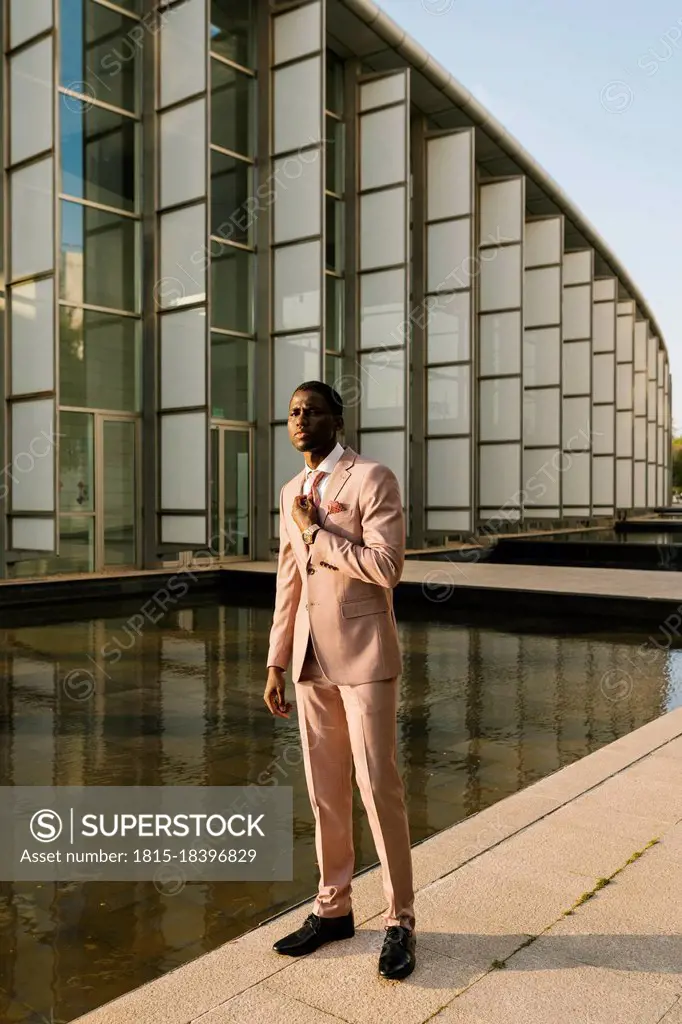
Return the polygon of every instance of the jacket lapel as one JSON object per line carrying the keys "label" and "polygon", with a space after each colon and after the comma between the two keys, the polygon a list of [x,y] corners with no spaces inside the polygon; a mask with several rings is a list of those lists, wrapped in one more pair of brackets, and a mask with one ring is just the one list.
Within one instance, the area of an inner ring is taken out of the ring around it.
{"label": "jacket lapel", "polygon": [[[307,563],[312,553],[312,545],[306,545],[301,536],[301,532],[294,522],[291,510],[293,505],[294,497],[301,494],[305,480],[306,473],[305,468],[290,481],[284,501],[284,511],[287,518],[287,526],[292,540],[292,544],[303,564]],[[349,478],[351,474],[351,469],[357,457],[357,453],[347,445],[344,453],[339,460],[330,475],[326,485],[323,506],[336,499]]]}
{"label": "jacket lapel", "polygon": [[339,460],[331,473],[325,489],[324,505],[336,499],[349,478],[351,468],[357,457],[357,453],[347,445],[344,453]]}
{"label": "jacket lapel", "polygon": [[293,478],[287,486],[283,501],[284,507],[284,511],[287,521],[287,529],[289,533],[293,548],[298,558],[304,563],[307,559],[307,548],[310,546],[305,544],[301,537],[301,533],[293,518],[292,509],[295,497],[301,494],[305,480],[305,468],[297,476]]}

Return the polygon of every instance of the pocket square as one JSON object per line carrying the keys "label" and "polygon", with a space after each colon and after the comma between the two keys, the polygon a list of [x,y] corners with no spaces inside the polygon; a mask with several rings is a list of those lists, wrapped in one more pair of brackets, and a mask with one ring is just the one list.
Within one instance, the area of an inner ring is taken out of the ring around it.
{"label": "pocket square", "polygon": [[328,513],[332,514],[341,512],[346,510],[347,506],[342,503],[335,501],[330,501],[326,507]]}

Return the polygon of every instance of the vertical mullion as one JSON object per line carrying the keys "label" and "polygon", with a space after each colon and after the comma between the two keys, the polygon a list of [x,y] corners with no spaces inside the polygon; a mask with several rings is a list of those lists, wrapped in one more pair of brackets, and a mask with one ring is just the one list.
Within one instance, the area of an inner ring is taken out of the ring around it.
{"label": "vertical mullion", "polygon": [[[0,452],[3,467],[8,465],[9,422],[10,406],[7,400],[9,392],[8,361],[11,346],[8,277],[10,233],[9,177],[6,169],[7,155],[9,151],[9,63],[6,56],[6,50],[9,44],[9,0],[0,0],[0,56],[2,63],[0,70],[2,77],[1,85],[2,121],[2,152],[0,156],[0,172],[2,176],[2,221],[1,225],[3,261],[2,267],[4,299],[2,313],[2,330],[0,337],[2,344],[2,353],[0,359],[0,401],[3,414],[0,418]],[[9,547],[9,514],[10,506],[8,489],[4,485],[0,490],[0,578],[7,577],[7,562],[6,553]],[[6,479],[1,482],[6,485]]]}
{"label": "vertical mullion", "polygon": [[[346,62],[344,73],[344,218],[345,222],[344,311],[344,345],[342,358],[343,374],[344,379],[351,367],[358,367],[359,329],[358,275],[359,259],[359,202],[358,198],[359,178],[358,142],[359,132],[359,92],[357,85],[360,62],[357,58]],[[344,416],[346,442],[358,448],[359,407],[357,403],[351,403]]]}
{"label": "vertical mullion", "polygon": [[[255,403],[255,474],[254,503],[255,515],[253,556],[260,561],[270,558],[271,508],[271,483],[274,453],[271,443],[270,419],[271,415],[270,398],[273,390],[273,348],[271,338],[273,296],[271,266],[271,228],[272,216],[269,208],[256,218],[256,299],[255,328],[256,346],[254,363],[256,382],[254,399]],[[262,3],[257,6],[257,88],[256,167],[254,173],[256,180],[256,194],[260,195],[260,189],[267,186],[271,176],[270,142],[272,123],[271,84],[271,17],[267,6]]]}
{"label": "vertical mullion", "polygon": [[[141,238],[142,250],[142,311],[141,324],[142,364],[141,415],[142,440],[140,453],[141,467],[141,550],[138,555],[138,562],[145,568],[152,568],[157,562],[157,545],[160,504],[160,462],[158,455],[157,386],[159,378],[160,362],[157,356],[159,349],[160,319],[156,313],[154,293],[155,281],[159,279],[159,235],[156,211],[158,203],[158,119],[156,115],[156,104],[160,91],[160,37],[156,32],[151,39],[147,38],[142,53],[142,105],[140,130],[141,134],[141,178],[143,182]],[[145,0],[145,16],[154,16],[155,0]]]}
{"label": "vertical mullion", "polygon": [[412,404],[411,415],[406,415],[406,446],[412,461],[412,485],[410,489],[411,522],[408,536],[411,548],[422,548],[424,544],[426,523],[427,485],[426,414],[428,409],[426,351],[425,293],[427,289],[425,247],[428,213],[426,204],[428,145],[425,139],[425,118],[421,116],[413,120],[411,129],[413,189],[412,216],[412,267],[413,277],[412,300],[414,308],[422,311],[422,316],[411,321],[412,359],[406,359],[406,379],[410,381],[410,362],[412,366],[412,381],[411,394]]}

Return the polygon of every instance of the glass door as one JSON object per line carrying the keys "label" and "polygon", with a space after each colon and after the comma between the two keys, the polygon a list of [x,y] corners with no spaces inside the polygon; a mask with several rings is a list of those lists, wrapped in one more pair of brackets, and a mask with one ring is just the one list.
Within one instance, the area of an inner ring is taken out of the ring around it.
{"label": "glass door", "polygon": [[251,554],[251,431],[216,424],[211,431],[211,463],[212,473],[211,496],[212,550],[217,558],[248,558]]}
{"label": "glass door", "polygon": [[101,417],[101,492],[102,498],[100,524],[101,561],[104,568],[119,566],[134,567],[137,563],[137,425],[135,420]]}

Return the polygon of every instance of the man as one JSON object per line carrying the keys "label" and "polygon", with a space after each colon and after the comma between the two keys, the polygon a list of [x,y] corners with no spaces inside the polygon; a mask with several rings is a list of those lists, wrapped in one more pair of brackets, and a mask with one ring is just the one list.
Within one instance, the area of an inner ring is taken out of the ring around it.
{"label": "man", "polygon": [[291,660],[307,785],[316,823],[316,848],[320,877],[314,909],[300,928],[274,944],[275,951],[292,957],[310,953],[325,943],[354,936],[351,886],[354,864],[352,821],[352,763],[381,864],[387,909],[384,915],[385,934],[379,960],[379,975],[398,980],[414,971],[416,946],[411,851],[403,783],[396,764],[396,714],[402,661],[393,606],[393,588],[401,578],[405,552],[405,529],[400,490],[396,476],[388,468],[337,442],[337,433],[343,429],[343,405],[339,394],[328,385],[314,380],[299,385],[289,404],[288,431],[293,446],[305,456],[305,468],[282,488],[280,496],[280,544],[275,608],[270,636],[264,701],[273,715],[287,717],[292,705],[285,701],[284,673]]}

